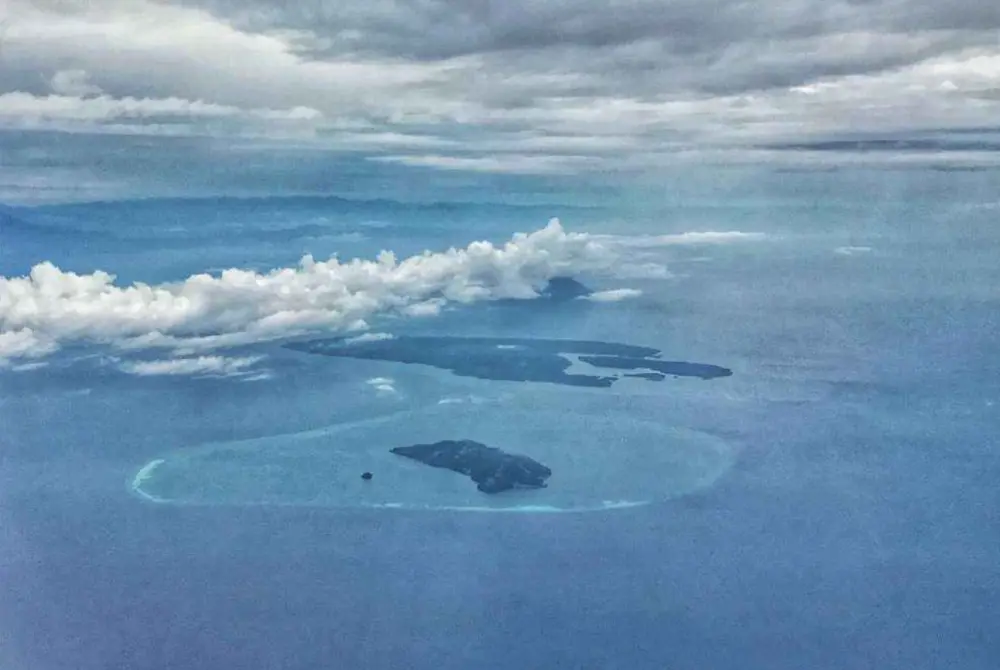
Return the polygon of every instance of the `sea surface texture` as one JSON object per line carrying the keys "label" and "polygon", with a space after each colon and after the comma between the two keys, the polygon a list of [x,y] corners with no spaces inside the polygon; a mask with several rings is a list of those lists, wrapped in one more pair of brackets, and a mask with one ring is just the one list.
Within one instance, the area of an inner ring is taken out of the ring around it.
{"label": "sea surface texture", "polygon": [[[516,199],[485,187],[470,187],[440,200],[404,194],[134,200],[0,207],[0,668],[14,670],[312,668],[718,670],[744,668],[994,669],[1000,666],[1000,443],[1000,206],[996,171],[844,168],[833,172],[760,168],[692,171],[606,194],[560,187]],[[392,450],[463,439],[500,451],[472,450],[451,470],[401,456]],[[486,492],[470,476],[485,466],[505,483]]]}

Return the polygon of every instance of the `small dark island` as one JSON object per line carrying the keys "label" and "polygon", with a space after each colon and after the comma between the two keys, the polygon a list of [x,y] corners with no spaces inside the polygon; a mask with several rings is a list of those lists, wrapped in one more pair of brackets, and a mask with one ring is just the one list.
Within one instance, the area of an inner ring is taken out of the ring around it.
{"label": "small dark island", "polygon": [[392,453],[412,459],[433,467],[448,469],[470,477],[476,483],[479,490],[486,493],[496,493],[515,488],[542,488],[547,486],[545,481],[552,473],[549,468],[524,455],[509,454],[499,449],[470,440],[445,440],[430,444],[421,444],[390,449]]}

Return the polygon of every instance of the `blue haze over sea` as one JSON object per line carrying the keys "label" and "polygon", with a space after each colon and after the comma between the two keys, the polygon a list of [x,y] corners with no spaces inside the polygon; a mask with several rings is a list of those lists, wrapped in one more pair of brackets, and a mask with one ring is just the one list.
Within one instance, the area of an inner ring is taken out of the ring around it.
{"label": "blue haze over sea", "polygon": [[[148,363],[169,356],[67,336],[56,352],[0,369],[0,668],[18,670],[138,668],[474,668],[785,669],[818,668],[997,668],[1000,654],[995,628],[1000,616],[1000,449],[1000,209],[996,171],[883,170],[781,171],[763,168],[695,170],[638,185],[518,178],[415,185],[398,193],[381,187],[343,188],[334,196],[159,199],[0,208],[0,276],[22,277],[43,260],[75,273],[111,272],[117,285],[176,282],[198,273],[295,267],[302,256],[370,259],[386,248],[401,258],[540,229],[557,216],[565,230],[616,245],[613,268],[575,277],[609,299],[450,303],[436,316],[373,315],[368,332],[403,336],[589,340],[653,348],[666,359],[722,366],[733,374],[716,378],[617,379],[609,389],[467,377],[429,366],[310,354],[285,347],[281,339],[248,342],[210,353],[241,362],[205,375],[150,374]],[[546,489],[519,492],[503,514],[460,475],[411,467],[381,476],[396,460],[352,460],[319,498],[295,493],[314,462],[279,473],[284,498],[261,494],[270,453],[336,454],[356,447],[372,454],[424,439],[457,439],[459,428],[492,445],[525,451],[538,442],[554,471]],[[181,471],[177,501],[156,501],[136,492],[136,474],[153,461],[189,458],[221,444],[250,450],[196,485]],[[394,507],[355,505],[371,489]]]}

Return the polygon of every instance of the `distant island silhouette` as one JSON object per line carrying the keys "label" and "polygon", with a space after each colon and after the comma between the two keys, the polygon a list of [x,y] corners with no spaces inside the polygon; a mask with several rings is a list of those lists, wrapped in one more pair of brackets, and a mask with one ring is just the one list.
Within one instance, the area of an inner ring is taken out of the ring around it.
{"label": "distant island silhouette", "polygon": [[[667,376],[709,379],[731,376],[732,370],[712,364],[661,360],[659,349],[600,341],[473,337],[427,336],[400,336],[384,339],[362,340],[346,338],[326,338],[285,344],[288,349],[319,355],[426,365],[449,371],[458,376],[492,380],[544,382],[583,387],[610,387],[623,376],[659,382]],[[597,374],[567,373],[573,362],[565,355],[575,355],[582,362],[598,368]],[[618,376],[614,371],[635,371]]]}

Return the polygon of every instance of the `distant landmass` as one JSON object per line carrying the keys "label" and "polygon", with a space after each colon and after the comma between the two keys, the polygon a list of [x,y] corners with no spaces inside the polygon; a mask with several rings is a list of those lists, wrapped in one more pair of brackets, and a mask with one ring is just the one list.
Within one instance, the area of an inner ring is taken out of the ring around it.
{"label": "distant landmass", "polygon": [[586,286],[580,282],[572,278],[566,277],[555,277],[550,280],[540,294],[542,298],[551,300],[560,301],[570,300],[591,295],[592,291]]}
{"label": "distant landmass", "polygon": [[432,467],[447,469],[471,477],[480,491],[491,494],[518,488],[543,488],[547,486],[545,482],[553,473],[549,468],[526,456],[506,453],[500,449],[470,440],[445,440],[434,443],[392,448],[392,453],[421,462]]}
{"label": "distant landmass", "polygon": [[[659,382],[667,376],[713,379],[732,375],[732,370],[712,364],[661,360],[659,349],[600,341],[438,336],[400,336],[382,339],[364,340],[341,338],[331,338],[289,343],[286,348],[319,355],[426,365],[449,371],[458,376],[492,380],[544,382],[575,386],[608,388],[624,376]],[[575,364],[570,355],[593,367],[597,374],[567,371]],[[618,371],[636,371],[629,375]]]}

